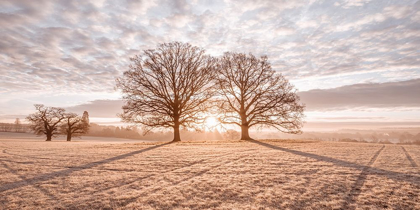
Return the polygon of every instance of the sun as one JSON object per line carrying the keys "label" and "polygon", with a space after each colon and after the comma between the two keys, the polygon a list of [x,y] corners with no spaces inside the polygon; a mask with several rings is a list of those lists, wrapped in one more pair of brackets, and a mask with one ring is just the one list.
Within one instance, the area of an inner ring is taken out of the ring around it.
{"label": "sun", "polygon": [[212,130],[213,129],[217,126],[219,125],[219,124],[218,120],[214,117],[210,116],[208,117],[206,117],[205,124],[206,129]]}

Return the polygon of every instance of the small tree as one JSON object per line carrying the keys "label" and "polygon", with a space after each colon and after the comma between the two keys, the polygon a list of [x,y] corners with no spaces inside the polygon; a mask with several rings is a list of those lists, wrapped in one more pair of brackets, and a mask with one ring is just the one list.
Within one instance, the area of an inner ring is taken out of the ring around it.
{"label": "small tree", "polygon": [[89,129],[89,124],[86,120],[86,118],[81,117],[74,113],[66,113],[63,122],[60,126],[61,133],[65,134],[67,138],[67,141],[71,141],[72,136],[73,137],[80,136],[83,134],[87,133]]}
{"label": "small tree", "polygon": [[19,118],[16,118],[15,122],[14,123],[15,132],[20,132],[22,128],[22,126]]}
{"label": "small tree", "polygon": [[215,72],[215,59],[206,55],[203,49],[179,42],[160,44],[157,49],[145,50],[143,53],[143,57],[137,56],[131,59],[134,65],[130,65],[130,70],[126,71],[123,76],[117,79],[117,87],[122,90],[126,103],[123,107],[123,113],[121,116],[124,121],[139,124],[144,127],[145,134],[154,128],[173,128],[174,132],[174,136],[173,141],[180,141],[180,127],[189,128],[197,128],[196,125],[204,120],[203,112],[207,111],[209,107],[207,103],[214,93],[213,88],[211,84],[214,78]]}
{"label": "small tree", "polygon": [[294,88],[281,74],[277,74],[271,67],[266,56],[257,58],[251,54],[232,53],[228,52],[222,57],[218,67],[217,88],[221,97],[219,101],[218,106],[221,115],[220,120],[222,123],[235,124],[241,127],[241,139],[246,140],[251,139],[249,135],[249,128],[255,126],[262,126],[273,127],[283,132],[290,133],[299,133],[302,126],[302,121],[304,106],[299,103],[299,98]]}
{"label": "small tree", "polygon": [[46,135],[47,138],[46,141],[51,141],[53,136],[54,137],[59,134],[58,126],[60,125],[61,121],[65,119],[65,110],[61,108],[53,107],[46,107],[41,104],[34,104],[36,112],[25,118],[30,122],[31,126],[30,128],[38,135]]}
{"label": "small tree", "polygon": [[82,120],[89,125],[90,123],[89,119],[89,115],[87,111],[84,111],[82,116]]}

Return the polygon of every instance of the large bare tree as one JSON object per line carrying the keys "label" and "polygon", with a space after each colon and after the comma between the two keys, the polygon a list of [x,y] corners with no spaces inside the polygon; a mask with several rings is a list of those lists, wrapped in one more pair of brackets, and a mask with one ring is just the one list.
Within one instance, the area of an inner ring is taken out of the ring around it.
{"label": "large bare tree", "polygon": [[233,53],[227,51],[220,60],[218,67],[217,88],[220,95],[218,106],[220,114],[220,122],[228,124],[234,124],[241,127],[241,140],[248,140],[252,138],[249,135],[249,128],[254,126],[273,127],[283,132],[292,133],[299,133],[302,126],[302,121],[304,106],[299,103],[299,98],[294,88],[281,74],[277,74],[271,67],[266,56],[258,58],[251,54]]}
{"label": "large bare tree", "polygon": [[36,112],[25,118],[30,122],[32,130],[38,135],[46,135],[46,141],[51,141],[53,137],[59,134],[59,126],[61,122],[65,119],[65,110],[61,108],[53,107],[46,107],[41,104],[34,104]]}
{"label": "large bare tree", "polygon": [[137,56],[131,59],[132,63],[129,70],[125,72],[123,76],[117,79],[117,87],[121,89],[126,103],[123,107],[122,119],[126,122],[134,123],[142,125],[147,132],[154,128],[173,128],[174,132],[174,136],[173,141],[180,141],[180,127],[194,128],[204,120],[203,113],[209,109],[208,101],[214,94],[212,83],[214,78],[216,60],[210,56],[206,55],[204,50],[186,43],[173,42],[161,44],[155,49],[145,50],[141,56]]}
{"label": "large bare tree", "polygon": [[80,136],[83,134],[87,133],[89,129],[89,125],[88,118],[84,117],[81,117],[74,113],[67,113],[65,114],[65,118],[63,121],[60,126],[61,133],[65,134],[67,138],[67,141],[71,141],[72,136],[73,137]]}

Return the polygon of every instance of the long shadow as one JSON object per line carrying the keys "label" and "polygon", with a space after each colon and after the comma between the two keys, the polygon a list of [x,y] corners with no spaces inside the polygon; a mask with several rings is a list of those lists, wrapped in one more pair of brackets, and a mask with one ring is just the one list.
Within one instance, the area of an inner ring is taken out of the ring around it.
{"label": "long shadow", "polygon": [[353,168],[359,170],[368,169],[370,174],[385,176],[390,179],[398,181],[402,181],[409,182],[418,186],[420,186],[420,177],[408,174],[381,169],[369,166],[359,164],[351,162],[333,158],[325,156],[304,152],[291,149],[284,148],[266,143],[254,140],[247,140],[250,142],[273,149],[301,156],[312,158],[317,160],[331,163],[342,167]]}
{"label": "long shadow", "polygon": [[170,173],[177,170],[193,166],[194,165],[202,163],[208,159],[202,159],[198,161],[195,161],[186,165],[169,170],[164,171],[158,174],[150,174],[140,177],[137,178],[130,181],[126,182],[125,183],[107,187],[106,188],[102,188],[94,191],[91,193],[94,194],[100,192],[108,191],[108,190],[129,185],[142,180],[159,175]]}
{"label": "long shadow", "polygon": [[77,167],[73,167],[68,169],[63,170],[44,174],[28,179],[23,179],[25,180],[5,184],[0,187],[0,193],[5,191],[22,187],[30,185],[32,185],[37,182],[47,181],[48,180],[53,179],[57,177],[64,176],[66,176],[74,172],[80,171],[98,166],[104,164],[129,157],[138,154],[151,150],[171,144],[172,142],[162,144],[135,151],[121,155],[106,159],[85,164]]}
{"label": "long shadow", "polygon": [[[224,165],[226,165],[239,160],[243,158],[249,156],[247,155],[242,155],[242,156],[229,160],[228,160],[224,162],[210,167],[202,170],[198,172],[192,174],[192,175],[180,180],[175,182],[171,182],[171,185],[169,185],[165,186],[165,187],[169,187],[178,185],[182,183],[190,180],[194,178],[202,175],[210,171],[220,167]],[[135,202],[140,196],[148,194],[154,193],[160,190],[162,190],[163,186],[159,187],[143,192],[136,196],[128,199],[121,202],[120,205],[125,207],[131,203]],[[228,153],[226,154],[219,157],[222,157],[228,155],[232,153]],[[251,150],[247,150],[245,151],[249,151]]]}
{"label": "long shadow", "polygon": [[[49,198],[58,201],[60,200],[55,196],[45,189],[39,186],[33,185],[32,186],[40,191],[44,194],[48,196]],[[22,180],[25,180],[25,177],[24,177],[17,172],[17,170],[14,170],[14,169],[10,167],[2,161],[0,159],[0,163],[8,170],[12,173],[17,176]]]}
{"label": "long shadow", "polygon": [[[385,147],[384,145],[383,147],[376,152],[369,162],[365,167],[363,167],[362,171],[358,177],[358,178],[351,188],[350,193],[349,192],[344,200],[343,205],[341,209],[350,209],[350,206],[348,205],[355,203],[357,199],[361,192],[361,188],[362,188],[366,180],[368,173],[369,175],[368,169],[376,160],[379,155]],[[351,208],[354,209],[354,207]]]}
{"label": "long shadow", "polygon": [[401,147],[405,154],[407,158],[410,162],[413,168],[414,167],[418,167],[417,163],[413,160],[411,156],[408,152],[409,151],[405,151],[407,150],[402,146]]}

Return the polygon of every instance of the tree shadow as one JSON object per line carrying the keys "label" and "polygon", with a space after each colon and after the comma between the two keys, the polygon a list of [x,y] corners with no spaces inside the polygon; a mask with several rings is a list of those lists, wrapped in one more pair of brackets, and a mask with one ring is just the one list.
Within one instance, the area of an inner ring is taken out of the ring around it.
{"label": "tree shadow", "polygon": [[208,159],[200,159],[202,160],[192,162],[183,166],[168,170],[165,171],[160,174],[150,174],[140,177],[134,179],[124,183],[106,187],[107,188],[103,188],[93,191],[92,194],[93,194],[106,191],[117,188],[129,185],[145,179],[148,178],[163,174],[171,173],[171,172],[185,168],[190,167],[197,164],[203,163],[203,162]]}
{"label": "tree shadow", "polygon": [[[39,186],[35,185],[32,184],[32,186],[40,191],[45,195],[46,195],[52,199],[56,201],[59,201],[59,199],[55,196],[45,189]],[[14,170],[14,169],[10,167],[2,161],[0,159],[0,162],[3,166],[5,168],[15,175],[19,177],[22,181],[25,181],[25,177],[19,174],[17,170]]]}
{"label": "tree shadow", "polygon": [[350,209],[350,205],[356,202],[357,197],[360,195],[362,186],[363,186],[366,180],[368,175],[372,174],[375,175],[384,176],[395,181],[399,181],[408,182],[415,185],[420,186],[420,177],[412,175],[399,172],[390,171],[373,167],[371,165],[374,163],[381,152],[386,146],[383,146],[376,152],[367,165],[363,165],[329,157],[310,153],[284,148],[266,143],[260,141],[252,140],[247,141],[258,144],[262,146],[281,151],[286,152],[297,155],[312,158],[321,161],[328,162],[338,166],[356,169],[361,171],[361,172],[354,184],[352,186],[350,191],[344,199],[342,207],[339,209]]}
{"label": "tree shadow", "polygon": [[[119,204],[121,207],[125,207],[130,204],[136,202],[139,197],[145,195],[154,193],[168,187],[173,187],[181,184],[182,183],[186,182],[196,177],[202,176],[208,172],[220,167],[226,165],[244,158],[248,156],[249,155],[244,155],[231,159],[207,168],[194,173],[190,176],[184,178],[180,180],[172,182],[172,180],[169,185],[165,186],[161,186],[156,188],[145,191],[133,197],[120,202]],[[224,157],[229,155],[233,153],[227,153],[225,154],[218,157]],[[198,161],[201,163],[205,161],[203,158],[203,161]],[[246,150],[246,152],[250,151],[252,150]]]}
{"label": "tree shadow", "polygon": [[25,179],[25,177],[21,177],[24,179],[20,181],[4,184],[0,187],[0,193],[5,191],[22,187],[30,185],[34,185],[35,183],[45,181],[59,177],[66,176],[74,172],[80,171],[91,168],[108,163],[122,159],[135,155],[151,150],[171,144],[172,142],[161,144],[128,153],[113,157],[102,160],[89,163],[80,166],[74,167],[67,169],[49,173],[46,173],[29,179]]}
{"label": "tree shadow", "polygon": [[365,165],[363,165],[351,162],[330,157],[300,151],[281,147],[255,140],[246,140],[250,142],[273,149],[301,156],[312,158],[317,160],[331,163],[338,166],[357,169],[362,171],[364,169],[369,169],[369,173],[382,176],[386,176],[388,178],[396,181],[400,181],[409,182],[418,186],[420,186],[420,177],[413,175],[381,169]]}
{"label": "tree shadow", "polygon": [[383,147],[376,152],[367,165],[363,167],[362,171],[358,177],[356,181],[352,186],[350,191],[344,199],[342,207],[342,209],[350,209],[349,205],[355,203],[357,199],[361,192],[361,189],[363,186],[369,173],[369,168],[376,160],[379,155],[385,147],[384,145]]}
{"label": "tree shadow", "polygon": [[417,163],[413,160],[411,156],[408,152],[409,151],[405,151],[407,150],[402,146],[401,147],[405,154],[407,158],[410,162],[412,167],[418,167]]}

